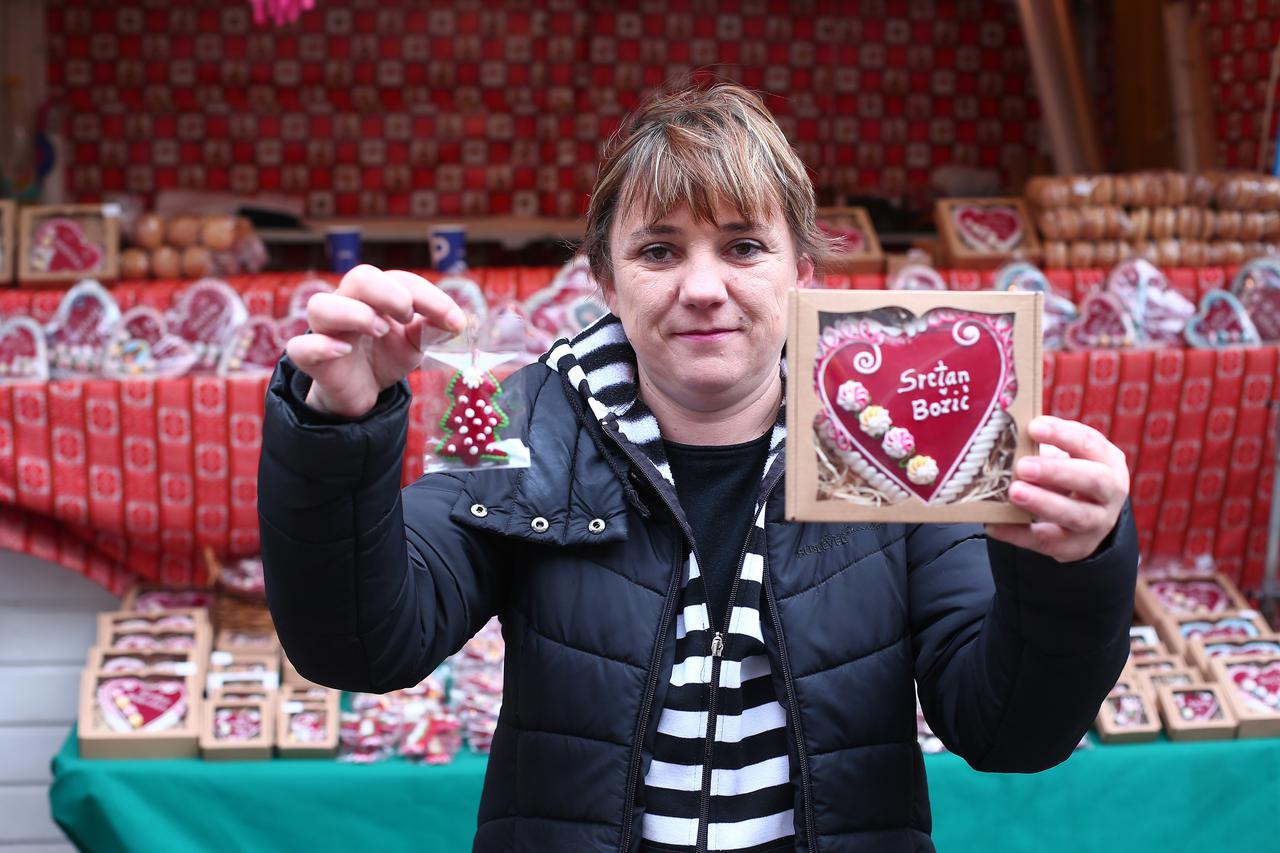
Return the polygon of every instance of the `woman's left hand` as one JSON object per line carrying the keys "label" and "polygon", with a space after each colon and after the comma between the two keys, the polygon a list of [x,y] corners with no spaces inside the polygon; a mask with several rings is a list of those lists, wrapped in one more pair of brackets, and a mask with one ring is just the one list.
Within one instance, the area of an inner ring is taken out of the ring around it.
{"label": "woman's left hand", "polygon": [[1044,415],[1031,421],[1029,429],[1030,439],[1041,444],[1041,455],[1019,459],[1009,491],[1010,501],[1033,515],[1031,524],[987,524],[988,537],[1049,556],[1062,564],[1089,558],[1114,528],[1129,492],[1129,473],[1124,453],[1096,429],[1077,422]]}

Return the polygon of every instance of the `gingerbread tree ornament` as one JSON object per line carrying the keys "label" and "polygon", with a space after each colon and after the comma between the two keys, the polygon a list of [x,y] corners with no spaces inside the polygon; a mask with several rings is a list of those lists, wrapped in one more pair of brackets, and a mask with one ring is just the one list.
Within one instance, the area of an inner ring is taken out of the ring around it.
{"label": "gingerbread tree ornament", "polygon": [[474,363],[456,371],[445,390],[451,402],[440,422],[445,434],[436,447],[436,455],[446,459],[456,459],[469,466],[484,461],[506,462],[508,455],[496,445],[502,440],[498,431],[508,426],[508,417],[496,401],[502,394],[501,385],[490,371]]}

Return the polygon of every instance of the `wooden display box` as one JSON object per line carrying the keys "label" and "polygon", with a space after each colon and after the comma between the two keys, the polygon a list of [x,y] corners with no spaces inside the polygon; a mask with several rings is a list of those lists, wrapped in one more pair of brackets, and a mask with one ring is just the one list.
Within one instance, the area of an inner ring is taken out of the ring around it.
{"label": "wooden display box", "polygon": [[1132,625],[1129,631],[1131,653],[1140,648],[1156,648],[1165,649],[1159,637],[1159,633],[1154,625]]}
{"label": "wooden display box", "polygon": [[1271,633],[1270,629],[1258,613],[1252,610],[1230,610],[1211,616],[1195,614],[1167,616],[1159,622],[1161,634],[1171,652],[1178,655],[1185,655],[1189,637],[1199,635],[1208,640],[1217,639],[1257,639]]}
{"label": "wooden display box", "polygon": [[196,677],[198,683],[203,683],[205,659],[193,657],[191,650],[133,650],[94,646],[89,649],[86,664],[86,670],[108,673],[130,673],[147,672]]}
{"label": "wooden display box", "polygon": [[1213,639],[1206,643],[1203,637],[1192,637],[1188,639],[1185,654],[1190,663],[1198,669],[1206,679],[1212,680],[1212,669],[1209,661],[1216,657],[1239,657],[1256,655],[1273,656],[1280,656],[1280,634],[1269,633],[1259,637],[1247,639]]}
{"label": "wooden display box", "polygon": [[81,756],[87,758],[182,758],[197,756],[200,727],[201,690],[194,675],[182,677],[160,673],[110,674],[87,670],[82,675],[77,731]]}
{"label": "wooden display box", "polygon": [[1198,614],[1216,614],[1231,610],[1248,610],[1250,605],[1231,580],[1222,573],[1210,575],[1174,575],[1166,577],[1149,577],[1139,574],[1135,594],[1135,610],[1141,618],[1150,623],[1156,623],[1170,616]]}
{"label": "wooden display box", "polygon": [[74,282],[84,279],[114,280],[118,275],[119,233],[119,211],[117,205],[86,205],[23,206],[19,215],[19,248],[17,262],[17,278],[22,285],[43,285]]}
{"label": "wooden display box", "polygon": [[787,418],[794,426],[787,440],[786,515],[792,520],[838,522],[1028,522],[1030,515],[1007,500],[1015,459],[1034,452],[1026,424],[1042,410],[1041,293],[797,290],[791,293],[791,321],[787,352],[790,377]]}
{"label": "wooden display box", "polygon": [[206,685],[209,690],[226,689],[228,685],[234,685],[243,690],[247,685],[258,684],[264,689],[274,691],[280,687],[280,656],[269,652],[237,652],[215,651],[210,656],[209,670],[206,679]]}
{"label": "wooden display box", "polygon": [[217,596],[213,590],[201,587],[167,587],[162,585],[142,583],[132,586],[126,592],[121,604],[121,611],[143,611],[200,609],[209,617]]}
{"label": "wooden display box", "polygon": [[219,700],[239,700],[263,702],[276,699],[278,691],[268,689],[258,682],[243,684],[232,684],[226,687],[206,689],[206,701]]}
{"label": "wooden display box", "polygon": [[211,634],[206,616],[202,610],[174,610],[149,612],[121,611],[98,614],[98,646],[119,651],[147,652],[152,651],[187,651],[194,661],[203,662],[209,654]]}
{"label": "wooden display box", "polygon": [[934,211],[935,224],[947,255],[949,267],[959,269],[993,269],[1011,260],[1020,259],[1038,263],[1042,256],[1042,248],[1025,204],[1021,198],[1006,197],[1002,198],[962,198],[937,200]]}
{"label": "wooden display box", "polygon": [[831,252],[826,264],[826,271],[835,274],[879,274],[885,271],[885,255],[873,225],[866,209],[861,207],[831,207],[817,209],[817,220],[820,226],[825,224],[842,233],[844,240],[843,251]]}
{"label": "wooden display box", "polygon": [[1161,672],[1181,669],[1185,669],[1185,662],[1182,656],[1167,654],[1165,655],[1155,655],[1139,658],[1130,657],[1125,666],[1126,671],[1131,675],[1146,672]]}
{"label": "wooden display box", "polygon": [[330,696],[322,700],[296,700],[280,701],[278,708],[276,735],[277,752],[281,757],[298,758],[322,758],[335,756],[338,750],[339,714],[339,698],[336,691],[330,691]]}
{"label": "wooden display box", "polygon": [[[262,701],[219,698],[204,701],[199,743],[201,756],[207,760],[266,760],[271,758],[275,743],[276,703],[270,699]],[[245,723],[243,719],[233,720],[227,717],[246,713],[255,715],[254,725]]]}
{"label": "wooden display box", "polygon": [[282,654],[278,638],[274,631],[247,631],[225,628],[217,632],[213,649],[238,654],[244,652],[252,652],[274,654],[278,656]]}
{"label": "wooden display box", "polygon": [[1200,674],[1191,668],[1183,667],[1177,667],[1172,669],[1154,670],[1139,670],[1134,673],[1134,682],[1143,690],[1153,697],[1157,695],[1160,688],[1166,686],[1179,686],[1195,683],[1203,680]]}
{"label": "wooden display box", "polygon": [[1204,681],[1185,685],[1161,687],[1157,693],[1158,704],[1168,737],[1175,741],[1210,740],[1229,740],[1234,738],[1238,723],[1230,708],[1225,702],[1221,685]]}
{"label": "wooden display box", "polygon": [[1222,687],[1227,704],[1238,721],[1238,737],[1247,738],[1280,736],[1280,656],[1247,656],[1243,657],[1216,657],[1209,663],[1215,679]]}
{"label": "wooden display box", "polygon": [[1161,729],[1160,719],[1156,711],[1153,698],[1143,690],[1132,690],[1127,692],[1113,691],[1103,703],[1095,720],[1095,726],[1100,740],[1105,743],[1131,743],[1155,740]]}
{"label": "wooden display box", "polygon": [[16,248],[16,222],[17,210],[16,203],[10,200],[0,200],[0,285],[8,285],[14,279]]}

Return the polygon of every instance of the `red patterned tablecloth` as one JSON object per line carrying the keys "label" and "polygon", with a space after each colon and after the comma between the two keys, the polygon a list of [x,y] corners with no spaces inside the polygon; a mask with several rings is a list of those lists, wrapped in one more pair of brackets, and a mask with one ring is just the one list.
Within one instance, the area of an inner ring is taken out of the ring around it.
{"label": "red patterned tablecloth", "polygon": [[[138,578],[180,585],[204,581],[204,548],[227,558],[257,553],[256,474],[266,376],[132,381],[65,381],[0,387],[0,546],[62,564],[119,593]],[[1044,391],[1046,411],[1086,422],[1106,432],[1127,453],[1133,478],[1133,503],[1144,555],[1213,555],[1221,568],[1252,590],[1260,583],[1272,486],[1279,347],[1214,351],[1186,349],[1046,354]],[[407,484],[421,475],[422,451],[441,392],[441,375],[417,373],[409,377],[414,392],[403,478]],[[299,275],[249,276],[233,281],[254,313],[283,314]],[[493,269],[474,273],[492,299],[527,296],[550,281],[552,269]],[[0,294],[0,314],[28,313],[42,321],[53,315],[62,291],[11,291]],[[182,283],[119,286],[113,290],[122,307],[144,302],[165,308]],[[1227,281],[1226,270],[1171,271],[1171,281],[1190,296]],[[1102,280],[1097,271],[1052,271],[1049,276],[1062,290],[1077,295]],[[984,287],[989,276],[957,270],[946,275],[956,289]],[[882,287],[881,276],[833,277],[827,286]]]}

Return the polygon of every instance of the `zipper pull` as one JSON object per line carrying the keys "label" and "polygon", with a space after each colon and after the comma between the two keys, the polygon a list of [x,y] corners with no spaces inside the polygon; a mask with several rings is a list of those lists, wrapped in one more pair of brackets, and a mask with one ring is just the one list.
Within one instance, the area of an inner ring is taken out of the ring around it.
{"label": "zipper pull", "polygon": [[714,633],[711,644],[711,654],[713,658],[718,658],[722,657],[724,646],[724,639],[722,633],[718,631]]}

